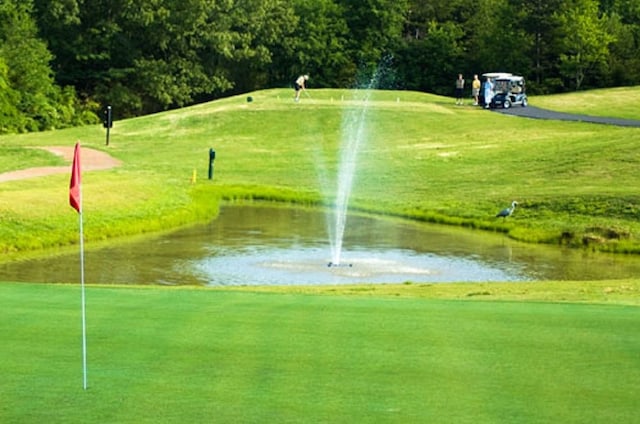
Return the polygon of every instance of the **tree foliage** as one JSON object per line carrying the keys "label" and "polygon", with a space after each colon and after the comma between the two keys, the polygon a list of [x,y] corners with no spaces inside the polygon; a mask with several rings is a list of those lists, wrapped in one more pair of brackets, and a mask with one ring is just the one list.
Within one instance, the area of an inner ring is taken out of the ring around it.
{"label": "tree foliage", "polygon": [[527,76],[531,92],[545,93],[640,83],[640,0],[395,0],[121,0],[1,0],[0,15],[0,132],[36,130],[90,122],[105,104],[111,104],[118,118],[145,114],[266,87],[289,86],[299,74],[311,74],[310,87],[349,87],[374,73],[384,63],[391,71],[378,81],[383,88],[403,88],[451,95],[456,74],[463,73],[469,80],[473,74],[505,70]]}
{"label": "tree foliage", "polygon": [[2,91],[0,98],[0,132],[16,132],[41,130],[72,125],[94,120],[95,116],[88,113],[77,101],[74,91],[71,87],[62,89],[54,83],[54,77],[50,64],[52,57],[45,42],[38,37],[36,24],[32,17],[32,2],[23,0],[4,0],[0,5],[0,87]]}
{"label": "tree foliage", "polygon": [[565,32],[565,36],[562,40],[562,52],[560,56],[560,74],[573,82],[575,89],[580,89],[585,78],[589,71],[601,66],[606,66],[608,60],[610,44],[615,41],[614,36],[606,31],[606,16],[599,16],[598,6],[594,0],[584,0],[577,3],[557,18]]}
{"label": "tree foliage", "polygon": [[292,4],[293,17],[287,24],[293,29],[289,35],[274,46],[274,59],[270,67],[271,84],[280,85],[290,85],[299,74],[308,74],[313,75],[313,81],[316,86],[329,86],[333,85],[346,86],[353,80],[357,68],[347,48],[349,37],[349,30],[344,14],[344,8],[332,0],[294,0]]}

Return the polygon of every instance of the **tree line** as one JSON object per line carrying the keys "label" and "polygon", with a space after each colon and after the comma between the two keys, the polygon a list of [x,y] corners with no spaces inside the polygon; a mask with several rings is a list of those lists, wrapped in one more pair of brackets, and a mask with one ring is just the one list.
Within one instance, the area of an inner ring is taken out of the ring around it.
{"label": "tree line", "polygon": [[109,103],[118,118],[137,116],[258,89],[290,86],[298,74],[309,74],[311,87],[352,87],[385,65],[378,83],[381,88],[416,90],[451,96],[458,72],[470,79],[472,75],[501,70],[526,76],[530,93],[552,93],[602,87],[637,85],[640,81],[640,0],[407,0],[0,0],[0,133],[32,131],[99,122],[101,108]]}

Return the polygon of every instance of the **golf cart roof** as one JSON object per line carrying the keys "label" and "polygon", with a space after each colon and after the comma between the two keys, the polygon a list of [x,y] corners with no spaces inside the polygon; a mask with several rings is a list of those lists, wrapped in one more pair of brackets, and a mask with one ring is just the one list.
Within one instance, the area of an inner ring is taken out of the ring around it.
{"label": "golf cart roof", "polygon": [[512,74],[511,73],[499,72],[491,72],[489,73],[485,73],[481,75],[484,76],[482,77],[495,79],[500,78],[506,78],[512,76]]}
{"label": "golf cart roof", "polygon": [[508,81],[517,82],[524,81],[524,77],[515,75],[507,75],[509,76],[504,76],[496,78],[497,81]]}

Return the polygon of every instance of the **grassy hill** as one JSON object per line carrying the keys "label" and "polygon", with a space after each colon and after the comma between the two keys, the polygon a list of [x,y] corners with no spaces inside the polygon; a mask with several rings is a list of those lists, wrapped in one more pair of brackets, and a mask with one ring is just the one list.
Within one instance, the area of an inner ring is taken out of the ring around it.
{"label": "grassy hill", "polygon": [[[109,171],[89,172],[83,175],[87,242],[159,230],[213,217],[220,199],[238,197],[321,204],[333,191],[345,116],[364,113],[366,138],[357,160],[357,173],[351,204],[353,208],[435,222],[508,233],[511,237],[529,242],[560,243],[621,252],[640,252],[640,204],[638,167],[640,154],[635,144],[640,130],[582,123],[530,120],[491,113],[477,108],[457,106],[448,98],[413,92],[376,91],[365,102],[366,91],[313,90],[296,105],[289,90],[277,89],[250,93],[252,100],[238,96],[179,110],[122,121],[116,119],[109,146],[105,146],[105,131],[97,126],[41,133],[0,136],[0,171],[61,163],[59,158],[31,147],[58,145],[72,146],[79,139],[83,146],[106,151],[123,162],[123,166]],[[68,174],[0,184],[0,251],[2,255],[76,243],[77,221],[67,203]],[[640,91],[634,88],[599,91],[601,112],[632,118]],[[595,109],[590,92],[562,96],[534,97],[531,104],[592,113]],[[515,215],[506,221],[495,219],[494,214],[514,200],[520,202]],[[216,150],[214,181],[206,180],[209,148]],[[198,177],[196,184],[190,184],[195,169]]]}
{"label": "grassy hill", "polygon": [[[246,423],[499,423],[628,423],[637,422],[637,394],[640,390],[639,281],[622,281],[497,284],[418,284],[335,287],[210,289],[187,287],[87,287],[88,391],[82,390],[79,287],[72,285],[0,284],[0,375],[0,423],[172,423],[195,422]],[[639,240],[635,137],[639,130],[575,123],[545,122],[513,118],[469,107],[455,107],[454,100],[418,93],[375,92],[367,110],[367,140],[361,152],[353,204],[360,209],[494,231],[536,242],[562,242],[623,251],[637,251]],[[115,123],[110,146],[105,146],[104,129],[95,127],[0,138],[0,171],[61,164],[58,158],[31,147],[81,144],[108,152],[124,162],[118,169],[84,173],[85,231],[90,243],[212,218],[221,199],[238,197],[322,204],[324,191],[332,191],[343,116],[349,110],[362,112],[361,92],[314,90],[299,104],[293,104],[289,90],[269,90],[219,101],[190,108]],[[67,205],[69,175],[50,176],[0,184],[0,249],[2,257],[77,242],[77,214]],[[515,199],[521,202],[515,215],[503,223],[494,214]],[[214,181],[206,180],[209,147],[216,150]],[[199,178],[191,183],[194,168]]]}
{"label": "grassy hill", "polygon": [[565,112],[586,114],[597,116],[613,117],[638,120],[640,117],[640,112],[637,107],[636,103],[640,97],[640,87],[619,87],[621,88],[601,89],[546,96],[534,96],[532,99],[533,104],[540,107]]}

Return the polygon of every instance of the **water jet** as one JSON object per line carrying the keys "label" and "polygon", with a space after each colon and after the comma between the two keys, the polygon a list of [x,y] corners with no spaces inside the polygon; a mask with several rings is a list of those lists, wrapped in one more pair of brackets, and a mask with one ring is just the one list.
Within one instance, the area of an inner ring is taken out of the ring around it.
{"label": "water jet", "polygon": [[348,213],[349,201],[355,180],[357,168],[358,154],[367,138],[367,116],[371,94],[378,84],[379,76],[378,69],[363,89],[354,90],[354,94],[360,102],[355,102],[357,107],[348,108],[343,116],[341,142],[339,147],[340,153],[336,184],[336,194],[332,209],[333,221],[328,217],[327,223],[331,249],[331,259],[329,266],[337,266],[341,265],[343,245]]}

